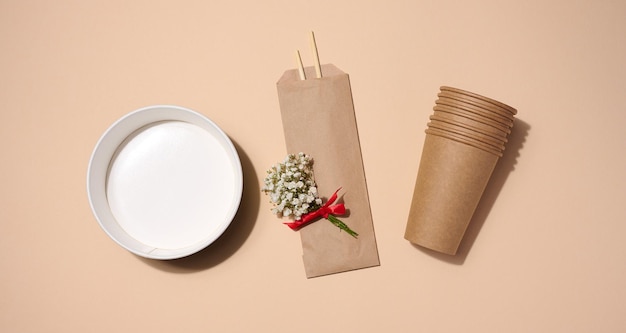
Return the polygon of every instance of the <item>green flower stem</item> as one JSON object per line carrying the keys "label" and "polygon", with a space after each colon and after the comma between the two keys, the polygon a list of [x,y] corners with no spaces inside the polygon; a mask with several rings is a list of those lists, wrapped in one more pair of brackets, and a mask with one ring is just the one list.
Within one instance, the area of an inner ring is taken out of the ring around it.
{"label": "green flower stem", "polygon": [[329,214],[327,219],[336,226],[342,230],[343,230],[355,238],[357,238],[358,234],[347,226],[346,224],[333,215]]}

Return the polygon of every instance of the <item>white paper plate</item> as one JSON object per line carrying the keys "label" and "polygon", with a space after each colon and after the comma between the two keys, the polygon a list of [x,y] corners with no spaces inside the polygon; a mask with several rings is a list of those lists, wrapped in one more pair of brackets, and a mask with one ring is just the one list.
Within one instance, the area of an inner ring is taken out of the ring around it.
{"label": "white paper plate", "polygon": [[128,114],[117,121],[105,132],[96,145],[89,164],[87,180],[87,191],[92,210],[100,225],[111,238],[124,248],[140,256],[156,259],[175,259],[195,253],[215,241],[227,228],[236,214],[242,196],[243,180],[241,165],[236,149],[225,133],[209,119],[194,111],[176,106],[158,105],[140,109]]}

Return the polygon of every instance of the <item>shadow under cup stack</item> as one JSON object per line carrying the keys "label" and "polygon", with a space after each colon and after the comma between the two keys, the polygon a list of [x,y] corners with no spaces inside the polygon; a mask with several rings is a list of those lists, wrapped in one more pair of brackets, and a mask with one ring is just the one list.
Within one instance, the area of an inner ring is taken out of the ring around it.
{"label": "shadow under cup stack", "polygon": [[426,135],[404,238],[413,243],[440,252],[451,255],[456,255],[460,243],[498,160],[502,155],[513,124],[514,116],[517,112],[514,108],[489,98],[459,89],[442,86],[426,131]]}

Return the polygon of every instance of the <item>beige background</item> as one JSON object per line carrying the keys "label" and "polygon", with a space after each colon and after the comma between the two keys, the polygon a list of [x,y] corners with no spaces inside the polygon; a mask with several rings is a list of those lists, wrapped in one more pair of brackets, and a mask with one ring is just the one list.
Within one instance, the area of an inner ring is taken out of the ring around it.
{"label": "beige background", "polygon": [[[626,175],[624,124],[626,119],[626,1],[359,1],[9,1],[0,1],[0,204],[0,332],[340,332],[622,332],[626,330]],[[90,212],[85,189],[87,162],[97,140],[113,121],[139,107],[163,103],[182,105],[206,114],[231,136],[242,157],[246,187],[240,213],[227,233],[209,248],[189,258],[171,262],[145,260],[126,252],[105,235]],[[332,63],[350,74],[381,264],[377,267],[308,280],[304,276],[299,238],[269,213],[270,205],[258,190],[265,170],[285,154],[275,83],[285,69],[294,68],[293,52],[298,47],[310,66],[308,31],[315,30],[323,63]],[[440,85],[450,85],[484,94],[519,108],[519,116],[506,155],[500,162],[457,258],[445,258],[410,245],[403,236],[426,125]]]}

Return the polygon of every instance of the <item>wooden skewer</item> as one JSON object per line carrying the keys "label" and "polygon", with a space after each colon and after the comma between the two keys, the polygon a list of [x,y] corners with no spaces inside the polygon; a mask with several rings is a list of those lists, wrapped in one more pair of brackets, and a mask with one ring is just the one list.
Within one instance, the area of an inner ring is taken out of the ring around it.
{"label": "wooden skewer", "polygon": [[300,80],[306,80],[306,74],[305,74],[303,65],[299,50],[296,50],[296,59],[299,76]]}
{"label": "wooden skewer", "polygon": [[322,74],[321,69],[318,52],[315,40],[314,32],[312,30],[311,32],[311,46],[314,59],[314,63],[315,67],[316,75],[317,78],[322,78]]}

